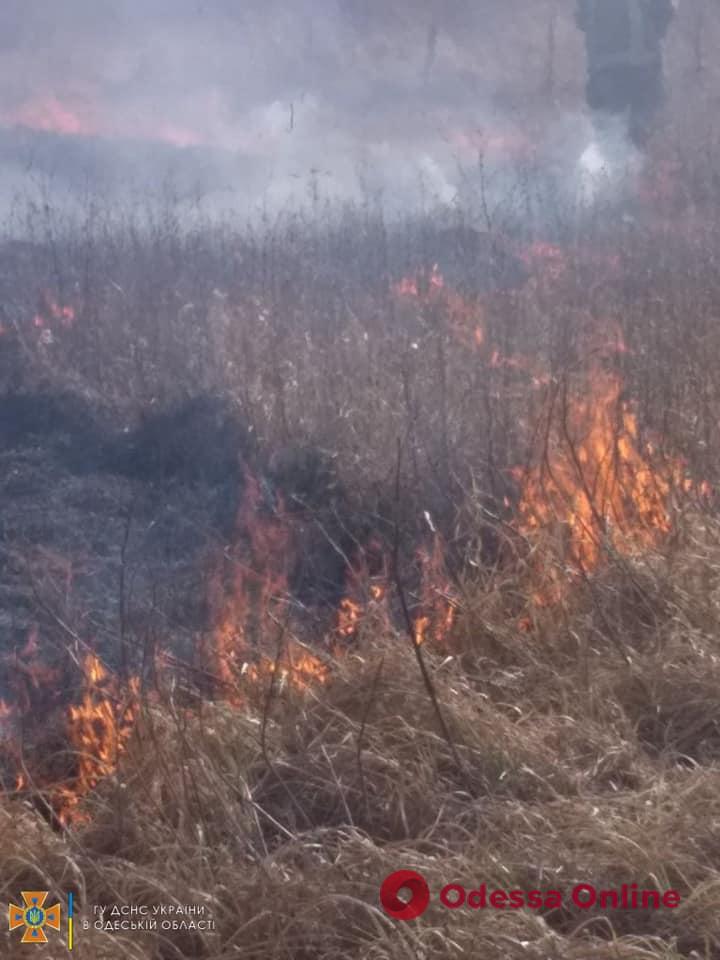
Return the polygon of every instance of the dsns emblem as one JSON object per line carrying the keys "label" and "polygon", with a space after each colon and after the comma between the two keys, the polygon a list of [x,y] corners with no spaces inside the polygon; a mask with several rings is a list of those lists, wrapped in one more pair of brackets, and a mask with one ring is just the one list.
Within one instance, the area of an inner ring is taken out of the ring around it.
{"label": "dsns emblem", "polygon": [[9,929],[12,931],[24,926],[24,933],[21,939],[21,943],[48,943],[45,928],[60,931],[61,908],[59,903],[46,909],[44,905],[49,893],[45,891],[25,891],[21,894],[24,904],[23,908],[13,904],[9,905]]}

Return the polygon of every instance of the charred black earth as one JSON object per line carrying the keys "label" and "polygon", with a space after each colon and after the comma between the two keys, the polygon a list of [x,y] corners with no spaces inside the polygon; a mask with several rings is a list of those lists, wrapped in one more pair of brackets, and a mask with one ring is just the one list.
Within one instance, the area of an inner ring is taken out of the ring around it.
{"label": "charred black earth", "polygon": [[[247,533],[236,523],[250,477],[260,494],[252,509],[266,518],[288,517],[296,544],[288,569],[288,589],[300,606],[333,607],[342,593],[347,556],[354,546],[343,492],[334,475],[331,459],[320,451],[298,445],[265,457],[236,410],[224,399],[197,395],[170,409],[149,409],[131,429],[108,425],[83,399],[67,393],[6,394],[0,407],[0,650],[6,655],[23,649],[30,632],[39,627],[44,639],[52,636],[58,649],[78,639],[92,644],[113,662],[117,655],[117,636],[122,632],[137,645],[152,637],[157,644],[172,634],[174,646],[192,643],[192,635],[208,627],[207,582],[211,559],[231,550],[242,556]],[[0,661],[0,699],[8,680]]]}

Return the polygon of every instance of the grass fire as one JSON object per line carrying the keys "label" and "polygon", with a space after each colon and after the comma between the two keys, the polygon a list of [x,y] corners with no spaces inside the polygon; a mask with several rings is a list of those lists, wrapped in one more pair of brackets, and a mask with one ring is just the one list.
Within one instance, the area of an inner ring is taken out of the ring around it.
{"label": "grass fire", "polygon": [[87,960],[398,960],[436,957],[451,960],[720,960],[720,541],[718,427],[720,420],[720,217],[714,50],[720,16],[711,3],[570,0],[474,4],[265,5],[128,3],[120,18],[101,9],[58,12],[50,32],[39,0],[0,10],[9,75],[0,125],[0,485],[0,876],[8,923],[0,931],[0,954],[19,959],[34,938],[53,958],[71,949]]}

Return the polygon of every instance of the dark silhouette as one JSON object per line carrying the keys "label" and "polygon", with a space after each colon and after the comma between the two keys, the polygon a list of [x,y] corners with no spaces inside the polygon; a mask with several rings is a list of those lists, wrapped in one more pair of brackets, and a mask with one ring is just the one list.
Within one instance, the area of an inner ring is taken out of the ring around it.
{"label": "dark silhouette", "polygon": [[578,25],[585,35],[587,58],[587,77],[586,100],[595,117],[596,125],[601,129],[611,116],[625,117],[630,138],[640,149],[645,145],[653,129],[657,115],[664,102],[663,57],[662,44],[674,14],[673,0],[578,0],[576,18]]}

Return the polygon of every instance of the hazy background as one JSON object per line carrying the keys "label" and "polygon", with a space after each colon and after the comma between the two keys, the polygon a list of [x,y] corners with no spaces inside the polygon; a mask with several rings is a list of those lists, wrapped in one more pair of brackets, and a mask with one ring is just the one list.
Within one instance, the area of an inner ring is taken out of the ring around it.
{"label": "hazy background", "polygon": [[[428,195],[451,201],[468,177],[476,177],[479,153],[491,168],[531,162],[574,165],[591,137],[583,106],[584,61],[582,39],[573,22],[574,0],[176,0],[3,0],[0,10],[0,74],[4,96],[0,108],[0,167],[4,202],[21,186],[77,195],[98,187],[111,195],[174,189],[189,201],[201,196],[207,204],[274,207],[310,196],[375,196],[400,207]],[[682,6],[667,51],[675,88],[717,87],[711,51],[717,48],[717,9],[709,0],[695,0]]]}

